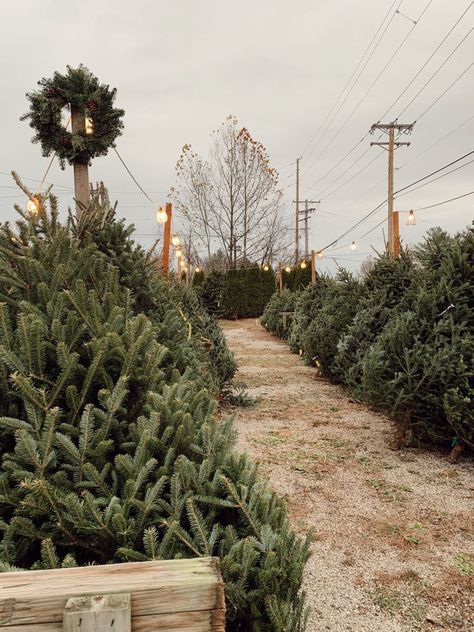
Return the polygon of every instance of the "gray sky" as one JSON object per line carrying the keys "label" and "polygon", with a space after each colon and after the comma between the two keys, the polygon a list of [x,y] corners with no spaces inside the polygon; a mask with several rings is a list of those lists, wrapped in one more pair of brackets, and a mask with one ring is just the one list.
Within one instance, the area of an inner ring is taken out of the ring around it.
{"label": "gray sky", "polygon": [[[371,136],[365,139],[352,154],[317,185],[312,187],[357,143],[397,97],[469,4],[471,0],[433,0],[397,55],[332,143],[328,144],[352,112],[413,25],[407,17],[417,20],[429,0],[404,0],[381,41],[334,121],[324,135],[304,152],[392,4],[392,0],[179,0],[164,2],[160,0],[83,0],[79,3],[50,0],[24,0],[20,3],[0,1],[0,62],[3,90],[0,108],[2,139],[0,150],[0,207],[2,219],[13,219],[12,201],[22,201],[7,174],[13,168],[25,177],[41,180],[48,163],[37,145],[30,144],[32,129],[18,118],[27,108],[25,93],[34,89],[38,80],[70,65],[85,64],[102,81],[118,88],[117,105],[126,109],[124,134],[116,144],[132,171],[157,203],[163,203],[174,180],[174,166],[183,144],[188,143],[205,156],[212,131],[232,112],[266,146],[288,198],[288,216],[293,216],[295,158],[303,154],[301,188],[303,198],[322,199],[320,210],[313,219],[310,246],[319,250],[386,198],[386,151],[370,146]],[[416,124],[408,146],[396,152],[396,166],[415,158],[396,172],[395,187],[400,188],[474,149],[474,118],[422,156],[416,156],[474,115],[473,66]],[[153,210],[137,189],[113,153],[92,163],[91,180],[104,179],[125,218],[135,224],[142,243],[150,243],[157,231]],[[468,37],[432,81],[401,117],[400,122],[414,122],[474,60],[474,33]],[[430,226],[441,225],[451,232],[465,227],[473,217],[474,196],[417,214],[417,226],[408,228],[401,217],[401,232],[405,243],[417,242]],[[434,203],[474,190],[474,163],[395,201],[400,212]],[[474,25],[474,5],[410,88],[385,118],[395,118]],[[343,246],[354,239],[360,244],[355,254],[343,247],[333,253],[352,269],[374,247],[382,249],[382,226],[359,242],[359,237],[383,219],[384,208],[337,244]],[[62,172],[56,162],[47,179],[66,188],[72,186],[72,169]],[[58,189],[63,210],[72,204],[72,189]],[[377,155],[381,156],[345,186],[330,194]],[[338,179],[366,150],[366,155],[345,175]],[[322,265],[334,270],[334,264],[324,259]]]}

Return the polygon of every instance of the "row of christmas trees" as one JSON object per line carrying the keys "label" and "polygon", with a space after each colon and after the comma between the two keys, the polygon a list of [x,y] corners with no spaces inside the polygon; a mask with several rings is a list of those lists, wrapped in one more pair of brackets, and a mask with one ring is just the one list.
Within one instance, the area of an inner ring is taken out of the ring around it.
{"label": "row of christmas trees", "polygon": [[304,629],[305,605],[300,589],[309,543],[298,538],[290,529],[285,502],[270,491],[246,456],[235,452],[232,423],[217,420],[216,406],[219,393],[237,369],[216,321],[207,315],[190,289],[170,283],[158,275],[148,254],[132,242],[131,229],[115,219],[113,210],[96,196],[80,221],[59,222],[55,198],[50,199],[51,210],[32,219],[25,213],[14,230],[7,225],[0,226],[0,569],[65,567],[84,564],[219,555],[227,596],[228,630],[293,632]]}
{"label": "row of christmas trees", "polygon": [[[469,228],[453,237],[439,229],[429,232],[421,244],[410,251],[405,249],[397,259],[385,254],[378,257],[371,271],[362,279],[355,278],[344,270],[335,278],[320,276],[315,286],[302,292],[284,292],[271,298],[262,321],[269,330],[287,339],[293,351],[303,353],[306,362],[317,365],[325,377],[348,386],[358,398],[390,413],[399,424],[398,448],[405,442],[429,442],[454,448],[453,459],[464,446],[474,449],[474,230]],[[294,317],[289,328],[285,332],[280,312],[294,309]]]}

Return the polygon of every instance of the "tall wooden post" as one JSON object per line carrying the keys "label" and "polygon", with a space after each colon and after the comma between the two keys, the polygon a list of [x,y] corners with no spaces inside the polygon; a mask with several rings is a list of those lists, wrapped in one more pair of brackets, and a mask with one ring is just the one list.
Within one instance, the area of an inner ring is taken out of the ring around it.
{"label": "tall wooden post", "polygon": [[400,245],[399,222],[399,211],[394,211],[392,216],[393,236],[393,255],[397,258],[400,254]]}
{"label": "tall wooden post", "polygon": [[181,283],[182,267],[182,257],[177,257],[177,270],[178,282]]}
{"label": "tall wooden post", "polygon": [[[80,219],[83,211],[89,206],[90,198],[90,193],[88,169],[88,165],[81,164],[76,162],[73,164],[74,176],[74,185],[76,205],[76,215],[78,220]],[[72,134],[85,132],[85,119],[84,114],[75,108],[71,108],[71,124]]]}
{"label": "tall wooden post", "polygon": [[311,249],[311,282],[313,286],[316,284],[316,274],[315,255],[315,251]]}
{"label": "tall wooden post", "polygon": [[283,264],[279,263],[279,290],[280,294],[282,293],[283,289],[283,278],[282,273],[283,275],[282,269],[282,265]]}
{"label": "tall wooden post", "polygon": [[389,132],[388,157],[388,193],[387,197],[388,201],[387,213],[388,225],[387,229],[388,251],[390,254],[394,254],[393,227],[393,207],[394,173],[394,135],[395,131],[393,127],[390,127]]}
{"label": "tall wooden post", "polygon": [[172,203],[166,203],[166,208],[167,220],[164,226],[164,238],[162,254],[162,270],[164,275],[167,275],[169,272],[169,265],[170,247],[171,235],[172,213]]}

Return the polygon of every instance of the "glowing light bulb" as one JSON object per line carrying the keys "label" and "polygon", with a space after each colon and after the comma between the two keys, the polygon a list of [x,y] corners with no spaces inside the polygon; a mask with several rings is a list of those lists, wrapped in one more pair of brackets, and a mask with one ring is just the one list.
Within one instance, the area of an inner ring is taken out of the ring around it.
{"label": "glowing light bulb", "polygon": [[317,253],[318,258],[321,259],[324,257],[324,253],[321,251]]}
{"label": "glowing light bulb", "polygon": [[351,251],[355,251],[357,249],[357,245],[355,241],[352,241],[351,245],[350,246]]}
{"label": "glowing light bulb", "polygon": [[159,224],[163,224],[167,222],[168,218],[166,211],[161,207],[160,206],[156,213],[156,219]]}
{"label": "glowing light bulb", "polygon": [[181,249],[179,247],[175,252],[176,257],[179,259],[182,257],[182,253],[183,254]]}
{"label": "glowing light bulb", "polygon": [[171,241],[172,245],[175,247],[180,245],[180,240],[178,236],[177,235],[173,235]]}
{"label": "glowing light bulb", "polygon": [[183,272],[186,273],[188,272],[188,267],[186,266],[183,267]]}
{"label": "glowing light bulb", "polygon": [[300,265],[301,268],[304,269],[307,267],[306,261],[302,261]]}
{"label": "glowing light bulb", "polygon": [[86,117],[85,120],[85,131],[87,135],[93,135],[94,133],[94,126],[93,121],[90,117]]}
{"label": "glowing light bulb", "polygon": [[198,267],[195,268],[195,273],[199,273],[200,272],[200,268]]}
{"label": "glowing light bulb", "polygon": [[30,215],[34,217],[38,216],[40,208],[40,202],[38,198],[39,197],[34,196],[28,201],[27,205],[27,209]]}
{"label": "glowing light bulb", "polygon": [[407,219],[406,224],[410,226],[412,226],[416,224],[416,219],[415,214],[413,210],[410,210]]}
{"label": "glowing light bulb", "polygon": [[287,266],[285,269],[286,272],[289,273],[291,272],[291,267]]}
{"label": "glowing light bulb", "polygon": [[268,265],[264,265],[263,270],[267,272],[268,270],[269,272],[269,267]]}

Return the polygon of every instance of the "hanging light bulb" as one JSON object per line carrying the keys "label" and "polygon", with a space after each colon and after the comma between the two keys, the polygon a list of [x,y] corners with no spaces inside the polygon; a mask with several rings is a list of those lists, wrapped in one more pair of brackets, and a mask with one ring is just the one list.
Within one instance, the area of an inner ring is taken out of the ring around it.
{"label": "hanging light bulb", "polygon": [[267,270],[268,272],[270,268],[269,267],[267,263],[265,266],[264,264],[263,270],[267,272]]}
{"label": "hanging light bulb", "polygon": [[175,252],[176,257],[179,259],[181,258],[183,254],[181,249],[179,248],[177,248]]}
{"label": "hanging light bulb", "polygon": [[199,273],[200,272],[200,268],[198,267],[195,268],[195,273]]}
{"label": "hanging light bulb", "polygon": [[325,256],[324,255],[323,251],[321,251],[317,253],[318,258],[321,259]]}
{"label": "hanging light bulb", "polygon": [[156,213],[156,217],[157,223],[162,224],[166,223],[168,219],[168,217],[166,211],[161,207],[160,206]]}
{"label": "hanging light bulb", "polygon": [[40,209],[40,201],[38,197],[36,196],[32,196],[27,203],[27,209],[29,213],[32,217],[36,217],[39,215]]}
{"label": "hanging light bulb", "polygon": [[303,260],[300,265],[301,268],[304,269],[307,267],[306,261]]}
{"label": "hanging light bulb", "polygon": [[92,118],[88,117],[85,117],[85,131],[87,135],[93,135],[94,133],[94,127]]}
{"label": "hanging light bulb", "polygon": [[289,266],[288,265],[285,269],[286,272],[289,273],[291,272],[291,267]]}
{"label": "hanging light bulb", "polygon": [[350,250],[352,251],[356,251],[357,249],[357,245],[355,241],[352,241],[351,245],[350,246]]}
{"label": "hanging light bulb", "polygon": [[176,234],[172,236],[171,241],[172,245],[175,247],[179,246],[180,244],[180,240],[179,238]]}
{"label": "hanging light bulb", "polygon": [[410,210],[407,219],[406,224],[410,226],[412,226],[416,224],[416,219],[415,214],[413,210]]}

